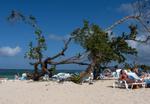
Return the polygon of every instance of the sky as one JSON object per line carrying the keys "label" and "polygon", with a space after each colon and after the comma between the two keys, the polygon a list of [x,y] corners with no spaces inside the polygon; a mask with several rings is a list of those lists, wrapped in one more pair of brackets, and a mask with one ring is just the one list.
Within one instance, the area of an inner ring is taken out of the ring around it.
{"label": "sky", "polygon": [[[117,20],[127,15],[131,12],[131,7],[130,3],[135,1],[133,0],[0,0],[0,68],[19,69],[33,69],[33,67],[29,64],[30,60],[24,58],[24,53],[28,50],[28,46],[29,42],[34,40],[34,31],[32,27],[22,22],[12,23],[8,22],[6,18],[7,18],[12,10],[16,10],[21,12],[27,16],[32,15],[36,17],[38,24],[43,31],[43,35],[45,36],[47,43],[48,49],[45,53],[45,57],[53,55],[61,50],[63,46],[63,39],[67,38],[73,30],[77,28],[82,26],[83,20],[87,20],[91,23],[96,23],[104,29],[111,25]],[[147,45],[141,46],[134,42],[130,42],[132,46],[138,48],[139,52],[139,57],[137,60],[138,63],[145,63],[150,65],[150,60],[147,56],[149,55],[150,47]],[[74,43],[72,43],[69,48],[66,54],[67,57],[74,55],[79,52],[83,51],[82,47]],[[124,31],[128,31],[127,27],[128,23],[118,27],[113,31],[118,34]],[[76,65],[70,66],[72,65],[66,65],[59,67],[62,69],[69,69],[69,68],[73,69],[84,68]]]}

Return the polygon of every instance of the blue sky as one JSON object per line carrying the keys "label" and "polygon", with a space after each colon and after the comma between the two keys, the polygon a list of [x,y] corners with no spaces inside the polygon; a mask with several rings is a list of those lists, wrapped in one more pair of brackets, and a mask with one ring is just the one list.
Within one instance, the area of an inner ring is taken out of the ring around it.
{"label": "blue sky", "polygon": [[[0,3],[0,68],[15,68],[28,69],[33,67],[29,65],[29,60],[25,59],[24,58],[24,53],[27,51],[28,47],[28,43],[33,40],[34,40],[34,32],[32,28],[28,25],[21,22],[14,24],[16,23],[9,23],[6,19],[9,14],[12,10],[16,10],[20,11],[25,15],[32,15],[36,17],[39,25],[43,32],[47,40],[48,49],[46,53],[45,52],[45,56],[49,56],[54,54],[60,50],[63,46],[61,39],[67,37],[72,31],[78,27],[82,26],[82,21],[85,19],[89,20],[91,23],[95,23],[99,25],[103,28],[105,28],[111,25],[112,23],[126,15],[128,14],[118,9],[122,9],[121,5],[126,4],[128,4],[134,0],[1,0]],[[70,46],[71,46],[67,52],[67,55],[70,56],[78,52],[82,51],[81,47],[77,45],[72,43]],[[120,26],[119,28],[115,30],[116,33],[124,31],[128,31],[127,30],[124,26]],[[60,68],[80,68],[77,66],[63,66]]]}

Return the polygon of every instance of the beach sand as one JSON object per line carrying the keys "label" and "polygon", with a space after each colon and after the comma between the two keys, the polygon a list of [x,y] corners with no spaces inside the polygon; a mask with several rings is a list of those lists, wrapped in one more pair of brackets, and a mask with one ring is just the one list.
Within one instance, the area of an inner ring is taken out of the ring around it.
{"label": "beach sand", "polygon": [[13,81],[8,81],[5,83],[0,84],[0,104],[149,104],[150,102],[150,88],[144,88],[134,89],[130,91],[129,91],[125,89],[116,88],[112,88],[112,83],[115,81],[111,80],[99,80],[101,81],[97,81],[92,85],[85,83],[81,85],[75,84],[71,82],[65,82],[62,84],[55,82],[50,82],[52,81],[46,82],[35,82],[23,81],[19,81],[11,82]]}

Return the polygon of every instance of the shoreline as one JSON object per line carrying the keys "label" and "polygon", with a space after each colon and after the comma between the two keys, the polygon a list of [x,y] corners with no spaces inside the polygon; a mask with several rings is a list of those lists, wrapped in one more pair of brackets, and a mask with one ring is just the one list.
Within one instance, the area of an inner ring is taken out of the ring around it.
{"label": "shoreline", "polygon": [[[16,78],[14,77],[17,73],[18,76],[18,73],[20,78],[22,74],[23,73],[27,72],[31,73],[34,71],[32,70],[27,70],[29,69],[25,70],[11,69],[2,69],[4,70],[0,70],[0,77],[11,79],[12,79]],[[84,70],[59,70],[59,69],[55,71],[55,74],[62,72],[65,73],[78,73]]]}

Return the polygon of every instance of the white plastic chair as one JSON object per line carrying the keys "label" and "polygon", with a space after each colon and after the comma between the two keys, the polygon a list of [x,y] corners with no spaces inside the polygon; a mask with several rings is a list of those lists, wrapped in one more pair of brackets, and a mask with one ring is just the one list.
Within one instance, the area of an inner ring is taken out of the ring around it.
{"label": "white plastic chair", "polygon": [[1,85],[3,83],[6,83],[8,79],[9,78],[1,78],[0,81]]}

